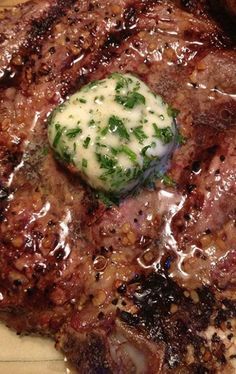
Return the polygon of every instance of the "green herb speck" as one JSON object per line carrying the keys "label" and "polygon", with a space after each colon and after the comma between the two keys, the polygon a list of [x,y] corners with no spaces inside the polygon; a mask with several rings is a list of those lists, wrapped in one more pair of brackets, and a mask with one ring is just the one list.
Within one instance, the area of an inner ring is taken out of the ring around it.
{"label": "green herb speck", "polygon": [[116,161],[115,159],[108,156],[109,155],[105,155],[99,154],[97,153],[96,155],[97,159],[100,164],[100,167],[104,169],[111,169],[115,167],[117,163],[117,159]]}
{"label": "green herb speck", "polygon": [[76,137],[78,135],[82,133],[82,129],[78,127],[76,128],[67,130],[66,132],[66,136],[70,139],[72,139]]}
{"label": "green herb speck", "polygon": [[132,109],[136,106],[141,104],[145,104],[146,102],[146,101],[145,97],[141,94],[137,92],[133,91],[134,92],[128,92],[128,94],[123,96],[124,95],[116,95],[115,97],[115,101],[120,104],[124,106],[127,109]]}
{"label": "green herb speck", "polygon": [[137,157],[135,152],[131,150],[128,146],[124,145],[119,146],[116,150],[118,153],[122,153],[126,154],[131,161],[135,163],[137,162]]}
{"label": "green herb speck", "polygon": [[165,185],[169,187],[173,187],[175,185],[175,181],[169,176],[165,174],[165,175],[162,176],[162,181]]}
{"label": "green herb speck", "polygon": [[94,127],[96,123],[94,119],[91,119],[88,124],[89,127]]}
{"label": "green herb speck", "polygon": [[161,140],[163,142],[161,143],[167,144],[171,142],[174,136],[173,132],[171,128],[171,127],[162,128],[158,128],[158,127],[154,122],[153,125],[152,123],[154,130],[155,133],[155,137]]}
{"label": "green herb speck", "polygon": [[130,138],[130,136],[125,126],[123,121],[118,117],[114,115],[110,117],[108,121],[109,129],[112,133],[117,133],[121,139],[124,139],[129,140]]}
{"label": "green herb speck", "polygon": [[72,157],[68,149],[68,147],[64,146],[61,151],[61,156],[64,161],[69,164],[70,163],[72,163]]}
{"label": "green herb speck", "polygon": [[100,136],[104,136],[102,137],[106,136],[109,130],[109,126],[107,126],[102,129],[101,130],[100,134],[102,135]]}
{"label": "green herb speck", "polygon": [[180,112],[179,110],[170,106],[168,106],[167,111],[168,115],[173,118],[176,118]]}
{"label": "green herb speck", "polygon": [[139,126],[135,128],[134,127],[133,132],[134,136],[137,138],[140,144],[143,144],[143,141],[148,138],[148,137],[143,130],[143,126]]}
{"label": "green herb speck", "polygon": [[83,158],[82,161],[82,166],[83,168],[87,168],[88,162],[87,160]]}
{"label": "green herb speck", "polygon": [[84,139],[83,147],[86,149],[87,149],[91,140],[91,138],[90,137],[86,137],[85,141]]}
{"label": "green herb speck", "polygon": [[44,156],[48,155],[49,151],[49,149],[46,145],[44,148],[43,146],[42,153],[43,157]]}
{"label": "green herb speck", "polygon": [[178,133],[177,137],[177,141],[179,145],[183,145],[186,144],[187,139],[182,134]]}
{"label": "green herb speck", "polygon": [[57,146],[59,142],[63,132],[65,129],[65,127],[61,127],[61,126],[58,122],[55,126],[56,132],[57,130],[56,135],[53,142],[53,146],[54,148],[57,147]]}

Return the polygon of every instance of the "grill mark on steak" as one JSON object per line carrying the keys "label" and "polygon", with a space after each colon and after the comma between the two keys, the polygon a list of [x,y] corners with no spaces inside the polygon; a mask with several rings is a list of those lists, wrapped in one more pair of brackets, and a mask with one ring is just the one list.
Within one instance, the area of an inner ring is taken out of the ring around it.
{"label": "grill mark on steak", "polygon": [[[25,30],[15,30],[15,34],[11,35],[8,40],[7,36],[4,36],[4,45],[5,49],[0,66],[2,70],[1,79],[1,85],[10,85],[12,79],[15,86],[17,79],[16,73],[19,73],[19,68],[25,64],[27,57],[37,49],[39,52],[41,44],[55,22],[65,14],[65,10],[68,10],[75,0],[71,0],[66,3],[64,1],[58,0],[50,3],[50,7],[48,2],[35,2],[33,8],[37,17],[31,18],[31,13],[29,8],[32,8],[32,4],[28,5],[28,3],[22,6],[26,15],[26,21]],[[9,17],[8,22],[8,27],[10,27],[10,23],[15,21]],[[16,43],[18,45],[13,49],[15,37],[17,39]],[[20,31],[23,35],[19,37],[17,31]],[[21,27],[25,20],[21,20]],[[40,14],[37,10],[37,7],[40,8]],[[4,59],[4,55],[7,55],[7,59]],[[8,46],[5,45],[7,40],[8,42]],[[9,11],[5,13],[9,15]],[[4,20],[2,26],[4,28]],[[6,46],[8,50],[6,52]],[[18,8],[16,8],[16,13]]]}
{"label": "grill mark on steak", "polygon": [[11,61],[13,55],[17,53],[23,45],[27,38],[27,34],[31,28],[32,23],[43,16],[45,16],[50,9],[50,5],[53,6],[53,2],[49,3],[48,1],[36,1],[24,4],[20,8],[16,8],[13,12],[9,10],[4,12],[1,18],[0,26],[1,40],[0,48],[1,54],[0,65],[1,73],[1,77],[4,72],[4,70],[8,68]]}
{"label": "grill mark on steak", "polygon": [[[57,333],[58,347],[63,349],[80,372],[135,372],[138,363],[144,372],[177,372],[188,365],[189,370],[213,370],[216,362],[225,370],[225,364],[224,341],[216,346],[217,337],[212,343],[210,363],[204,363],[210,353],[196,355],[202,345],[208,353],[210,345],[204,328],[217,328],[235,316],[234,304],[226,300],[233,286],[221,268],[228,265],[227,258],[211,271],[212,260],[217,261],[235,245],[233,222],[227,222],[229,212],[219,204],[219,215],[213,215],[211,232],[204,233],[204,224],[190,221],[195,212],[203,217],[201,222],[209,224],[208,217],[213,208],[203,204],[214,200],[217,189],[216,179],[222,174],[220,183],[231,180],[234,170],[234,154],[229,146],[230,139],[234,137],[234,54],[232,43],[205,12],[199,19],[176,8],[169,1],[120,1],[115,7],[102,0],[90,2],[83,1],[65,9],[65,15],[54,19],[49,31],[43,28],[40,46],[21,69],[16,88],[8,87],[8,81],[2,89],[1,115],[9,122],[2,121],[3,135],[0,139],[1,150],[6,150],[16,167],[19,163],[24,149],[23,139],[31,141],[24,154],[22,167],[15,174],[8,193],[6,182],[12,170],[5,167],[1,158],[1,186],[0,266],[1,270],[0,287],[3,298],[0,305],[5,314],[1,317],[19,332],[30,331],[53,335]],[[144,190],[135,198],[131,197],[112,209],[107,209],[100,203],[90,199],[90,194],[77,177],[70,175],[54,159],[51,151],[44,153],[47,134],[45,117],[66,95],[90,80],[101,78],[113,71],[131,71],[143,78],[155,92],[162,94],[168,102],[180,109],[179,124],[182,134],[188,137],[186,145],[178,149],[173,157],[170,172],[178,185],[168,188],[158,181],[155,190]],[[204,247],[204,240],[220,244],[214,255],[207,255],[208,247]],[[157,267],[161,270],[163,262],[174,280],[162,273],[149,275]],[[213,283],[217,286],[224,284],[224,293],[200,285]],[[195,355],[189,363],[188,346],[193,339]],[[211,197],[204,200],[205,183],[212,186]],[[40,114],[31,131],[32,119],[29,115],[29,110]],[[171,299],[177,304],[180,311],[172,314]],[[231,118],[219,117],[225,109],[232,112]],[[137,299],[138,292],[147,293],[142,302]],[[219,285],[214,281],[219,271],[222,280]],[[177,338],[184,340],[181,348]],[[230,219],[234,220],[235,214],[231,211]],[[185,332],[189,325],[194,331]],[[198,248],[193,254],[192,244]],[[218,304],[225,299],[223,308]],[[209,169],[217,173],[211,176]],[[194,297],[186,296],[185,291]],[[231,186],[230,193],[235,196]]]}

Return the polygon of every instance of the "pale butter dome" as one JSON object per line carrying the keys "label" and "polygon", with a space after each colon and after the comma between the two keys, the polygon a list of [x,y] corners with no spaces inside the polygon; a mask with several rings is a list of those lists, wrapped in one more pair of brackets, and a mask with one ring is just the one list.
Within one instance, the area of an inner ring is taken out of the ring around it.
{"label": "pale butter dome", "polygon": [[48,136],[51,145],[61,159],[74,167],[92,188],[112,193],[121,193],[131,189],[146,175],[148,170],[165,158],[173,147],[174,139],[174,127],[173,114],[168,105],[164,103],[161,97],[150,91],[147,85],[137,78],[129,74],[120,74],[116,73],[103,80],[93,82],[85,86],[54,111],[49,121]]}

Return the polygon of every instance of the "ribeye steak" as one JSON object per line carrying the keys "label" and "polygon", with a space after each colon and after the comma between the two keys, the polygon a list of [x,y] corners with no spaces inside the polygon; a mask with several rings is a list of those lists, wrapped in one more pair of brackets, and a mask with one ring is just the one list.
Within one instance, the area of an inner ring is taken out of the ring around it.
{"label": "ribeye steak", "polygon": [[[0,318],[19,333],[38,333],[55,337],[57,348],[62,349],[79,373],[234,373],[236,365],[236,126],[236,60],[234,19],[235,1],[226,1],[231,12],[220,13],[212,1],[122,0],[34,0],[1,15],[0,26]],[[175,151],[170,163],[167,177],[141,189],[139,193],[122,200],[120,204],[108,207],[77,177],[69,173],[55,158],[49,147],[47,137],[47,119],[52,110],[68,96],[88,82],[105,77],[112,72],[128,72],[136,75],[169,104],[179,110],[177,125],[183,142]]]}

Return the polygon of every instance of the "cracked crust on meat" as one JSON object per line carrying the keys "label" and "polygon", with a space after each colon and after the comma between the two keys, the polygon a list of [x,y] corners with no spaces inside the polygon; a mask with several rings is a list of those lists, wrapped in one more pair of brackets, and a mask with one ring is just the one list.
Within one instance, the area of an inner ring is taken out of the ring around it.
{"label": "cracked crust on meat", "polygon": [[[235,146],[234,142],[236,113],[235,100],[235,63],[236,53],[230,38],[212,18],[205,1],[190,1],[120,0],[115,3],[102,0],[58,1],[34,1],[17,8],[14,13],[6,12],[4,19],[0,21],[0,51],[4,52],[0,64],[3,74],[0,80],[0,264],[1,318],[18,332],[33,332],[56,336],[58,349],[62,349],[80,373],[121,373],[125,372],[150,373],[210,372],[228,369],[235,358],[234,348],[236,307],[234,298],[235,286]],[[169,187],[159,180],[151,189],[147,187],[136,197],[131,196],[117,206],[108,209],[76,176],[70,174],[55,159],[47,145],[47,116],[69,94],[89,81],[102,78],[113,71],[133,72],[146,82],[153,91],[162,95],[169,104],[181,110],[176,123],[186,142],[174,152],[169,171],[174,183]],[[18,29],[23,24],[16,41],[11,32]]]}

